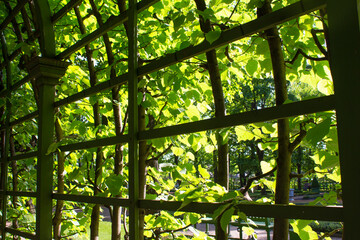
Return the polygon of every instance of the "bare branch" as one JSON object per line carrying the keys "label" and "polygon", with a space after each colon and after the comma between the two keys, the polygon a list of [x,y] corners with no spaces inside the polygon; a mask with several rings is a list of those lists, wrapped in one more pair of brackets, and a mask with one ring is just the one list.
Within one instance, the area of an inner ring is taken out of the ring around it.
{"label": "bare branch", "polygon": [[319,30],[311,29],[311,33],[313,38],[315,42],[315,43],[319,49],[324,55],[328,60],[328,53],[325,49],[321,44],[316,34],[319,33],[321,33],[325,31],[323,30]]}
{"label": "bare branch", "polygon": [[276,165],[273,169],[266,173],[250,178],[247,183],[245,187],[241,188],[240,191],[243,195],[245,195],[251,186],[251,184],[255,181],[268,176],[275,172],[277,170],[277,166]]}
{"label": "bare branch", "polygon": [[289,147],[289,152],[291,153],[299,146],[301,142],[306,136],[307,132],[301,127],[299,134],[295,139],[294,141],[290,143],[288,149]]}
{"label": "bare branch", "polygon": [[156,156],[147,160],[147,162],[148,162],[152,161],[157,160],[166,153],[170,150],[173,145],[174,144],[170,144],[165,150]]}
{"label": "bare branch", "polygon": [[302,49],[298,49],[295,55],[291,61],[286,61],[287,63],[294,64],[294,63],[299,56],[300,54],[304,57],[310,60],[317,61],[323,61],[327,60],[327,57],[319,57],[321,58],[316,57],[312,57],[306,54]]}

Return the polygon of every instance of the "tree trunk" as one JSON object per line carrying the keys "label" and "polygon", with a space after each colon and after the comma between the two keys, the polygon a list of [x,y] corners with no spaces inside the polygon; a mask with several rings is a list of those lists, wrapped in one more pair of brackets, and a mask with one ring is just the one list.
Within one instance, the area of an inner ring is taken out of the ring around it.
{"label": "tree trunk", "polygon": [[[103,161],[102,148],[98,147],[96,151],[95,170],[95,178],[93,182],[94,187],[93,185],[94,197],[100,193],[98,188],[100,184],[99,180],[102,174],[102,163]],[[90,235],[90,240],[99,240],[99,227],[100,209],[100,205],[96,204],[93,208],[91,216]],[[93,61],[92,52],[89,45],[86,45],[85,48],[86,55],[90,77],[90,84],[93,88],[96,84],[98,82]],[[96,129],[101,123],[101,116],[99,110],[100,110],[98,101],[93,104],[94,126]],[[78,7],[74,8],[80,28],[80,33],[85,34],[86,32],[85,27]]]}
{"label": "tree trunk", "polygon": [[[12,174],[12,179],[13,191],[16,192],[18,191],[18,169],[16,160],[12,160],[11,162]],[[16,154],[15,146],[14,142],[14,138],[12,135],[10,138],[10,153],[13,158]],[[20,227],[19,226],[18,218],[16,215],[12,221],[12,228],[16,229]],[[15,209],[17,209],[18,205],[18,198],[17,196],[13,196],[12,199],[12,207]],[[19,239],[18,236],[13,236],[13,238],[14,240],[18,240]],[[12,129],[11,128],[10,131],[10,135],[12,131]]]}
{"label": "tree trunk", "polygon": [[[299,156],[299,162],[297,164],[297,172],[300,176],[302,170],[301,165],[302,165],[301,162],[303,158],[303,152],[301,147],[298,148]],[[298,178],[297,180],[298,190],[301,191],[302,189],[301,178]]]}
{"label": "tree trunk", "polygon": [[[146,169],[147,149],[147,145],[146,141],[140,141],[139,144],[139,199],[145,199],[146,195]],[[145,116],[146,112],[144,107],[140,105],[138,107],[138,128],[139,132],[145,130],[146,126],[146,120]],[[139,234],[139,239],[144,239],[144,224],[145,210],[140,208],[139,213],[139,227],[140,225]],[[144,92],[143,88],[140,92]]]}
{"label": "tree trunk", "polygon": [[[276,180],[275,199],[275,204],[288,204],[289,202],[290,179],[291,165],[291,153],[289,150],[289,122],[287,118],[277,120],[278,134],[278,147],[277,170]],[[283,104],[287,98],[286,73],[284,58],[282,50],[282,46],[278,31],[276,26],[265,31],[265,35],[267,39],[270,51],[273,69],[273,73],[275,86],[276,104],[278,106]],[[273,239],[288,239],[289,224],[288,219],[280,218],[276,218],[274,224],[274,230]],[[271,0],[265,0],[264,5],[260,8],[258,8],[258,16],[260,17],[272,12],[271,5]]]}
{"label": "tree trunk", "polygon": [[[119,93],[120,87],[113,87],[112,90],[112,94],[113,108],[115,128],[116,136],[122,135],[122,131],[123,125],[122,127],[121,111],[120,107],[117,103],[119,102],[120,98]],[[121,216],[122,208],[119,206],[113,206],[113,214],[111,214],[112,218],[112,240],[120,240],[121,236]],[[104,34],[103,37],[108,59],[108,65],[111,66],[110,75],[110,79],[113,80],[116,78],[116,73],[114,63],[114,56],[110,40],[108,34]],[[115,145],[114,172],[117,175],[122,174],[123,166],[123,158],[122,145],[120,144]],[[100,27],[103,25],[103,21],[101,15],[98,10],[93,0],[89,0],[91,5],[95,16]],[[121,195],[116,195],[116,197],[120,197]]]}
{"label": "tree trunk", "polygon": [[[53,220],[53,226],[54,236],[55,240],[60,240],[61,238],[61,232],[62,212],[64,201],[62,200],[57,200],[56,205],[55,212]],[[57,193],[62,194],[64,194],[64,175],[65,169],[64,171],[65,157],[64,152],[59,151],[57,154],[58,161],[57,180],[58,186]],[[55,133],[57,142],[60,142],[63,138],[63,131],[62,129],[58,118],[56,118],[55,123]]]}
{"label": "tree trunk", "polygon": [[[221,81],[217,58],[216,54],[216,50],[211,50],[206,53],[207,63],[207,67],[210,77],[215,106],[215,117],[222,117],[226,115],[225,106],[225,101]],[[229,188],[229,169],[228,148],[228,144],[223,142],[222,136],[217,130],[216,135],[218,151],[218,156],[216,166],[217,172],[216,183],[217,183],[223,186],[228,190]],[[205,20],[200,14],[199,18],[201,30],[206,34],[212,30],[209,18]],[[227,240],[228,236],[227,232],[222,230],[219,219],[216,223],[216,239]],[[199,11],[204,11],[207,9],[206,4],[204,0],[195,0],[196,6]]]}

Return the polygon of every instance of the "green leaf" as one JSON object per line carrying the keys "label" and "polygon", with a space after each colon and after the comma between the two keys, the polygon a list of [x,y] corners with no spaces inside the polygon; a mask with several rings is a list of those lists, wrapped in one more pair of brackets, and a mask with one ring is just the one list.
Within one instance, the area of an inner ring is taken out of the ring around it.
{"label": "green leaf", "polygon": [[270,163],[263,161],[260,162],[262,173],[264,174],[272,170],[273,168]]}
{"label": "green leaf", "polygon": [[186,155],[189,159],[194,161],[195,159],[195,157],[193,153],[189,152],[187,152]]}
{"label": "green leaf", "polygon": [[327,118],[321,122],[314,127],[309,130],[308,130],[307,134],[306,139],[310,144],[315,145],[323,139],[329,132],[330,127],[331,123],[331,119],[329,118]]}
{"label": "green leaf", "polygon": [[221,35],[221,31],[211,31],[205,34],[205,36],[206,40],[211,44],[218,39]]}
{"label": "green leaf", "polygon": [[226,200],[234,199],[238,196],[237,192],[233,191],[229,192],[228,192],[223,195],[219,200],[221,202],[228,201]]}
{"label": "green leaf", "polygon": [[222,230],[226,232],[227,227],[235,210],[235,208],[233,207],[229,209],[224,212],[222,216],[220,222]]}
{"label": "green leaf", "polygon": [[255,136],[252,132],[248,131],[245,126],[239,126],[235,127],[235,130],[238,141],[241,141],[252,140]]}
{"label": "green leaf", "polygon": [[182,148],[176,147],[172,147],[172,153],[173,151],[174,155],[179,156],[183,154],[184,150]]}
{"label": "green leaf", "polygon": [[200,174],[203,178],[208,179],[210,178],[210,175],[206,169],[204,169],[200,164],[198,167],[198,170]]}
{"label": "green leaf", "polygon": [[251,77],[257,70],[258,68],[258,61],[256,60],[253,59],[249,60],[246,66],[246,70]]}
{"label": "green leaf", "polygon": [[190,105],[186,111],[186,113],[190,120],[195,121],[201,120],[200,119],[200,113],[198,109],[195,105]]}
{"label": "green leaf", "polygon": [[53,142],[55,143],[51,143],[47,150],[46,155],[50,155],[50,154],[55,152],[58,148],[59,144],[59,142]]}
{"label": "green leaf", "polygon": [[222,205],[214,211],[213,215],[213,219],[215,220],[225,211],[230,207],[232,203],[228,203],[223,205]]}
{"label": "green leaf", "polygon": [[174,18],[173,24],[174,22],[174,30],[177,31],[178,31],[178,30],[182,25],[184,22],[186,18],[184,15],[180,15],[180,16],[175,19]]}
{"label": "green leaf", "polygon": [[112,195],[118,195],[122,186],[124,181],[124,177],[121,175],[110,175],[105,181],[105,183],[107,186],[109,190]]}
{"label": "green leaf", "polygon": [[255,232],[253,228],[249,227],[243,227],[243,231],[247,236],[251,236],[254,235]]}
{"label": "green leaf", "polygon": [[206,145],[205,148],[205,152],[207,153],[211,153],[215,150],[214,146],[210,145]]}
{"label": "green leaf", "polygon": [[247,6],[248,9],[252,9],[261,7],[263,4],[264,0],[250,0]]}

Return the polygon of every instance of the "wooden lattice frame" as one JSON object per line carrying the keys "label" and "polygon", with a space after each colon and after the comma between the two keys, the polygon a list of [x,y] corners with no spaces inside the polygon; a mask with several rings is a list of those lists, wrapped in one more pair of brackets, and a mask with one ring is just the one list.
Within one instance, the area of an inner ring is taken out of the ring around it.
{"label": "wooden lattice frame", "polygon": [[[221,37],[211,44],[204,42],[165,56],[141,67],[137,67],[137,13],[156,3],[158,0],[129,1],[129,9],[118,16],[111,18],[98,29],[89,34],[69,48],[57,55],[55,53],[55,43],[52,25],[82,1],[72,0],[58,12],[52,15],[46,0],[35,0],[35,9],[40,25],[40,32],[35,32],[34,36],[40,39],[42,58],[38,59],[29,75],[13,84],[9,81],[6,89],[0,92],[0,96],[9,99],[14,91],[33,77],[37,78],[41,96],[38,110],[14,121],[10,121],[10,113],[6,118],[5,125],[0,127],[7,137],[5,150],[9,150],[9,128],[34,118],[39,118],[39,140],[38,151],[10,157],[6,154],[2,159],[2,169],[6,174],[8,161],[37,157],[38,161],[38,192],[15,192],[6,190],[7,178],[1,179],[3,188],[0,195],[3,200],[10,196],[21,196],[36,197],[41,208],[37,212],[37,230],[34,235],[6,227],[6,200],[2,205],[2,239],[5,239],[6,232],[32,239],[51,239],[52,199],[123,206],[130,209],[130,239],[138,239],[137,233],[139,212],[140,208],[160,210],[177,210],[182,202],[151,201],[139,199],[137,150],[138,141],[246,124],[255,122],[266,121],[287,117],[336,109],[338,120],[338,129],[342,177],[344,207],[293,206],[244,204],[240,209],[248,215],[302,219],[311,219],[341,221],[345,223],[346,239],[356,239],[358,231],[355,219],[359,216],[360,212],[358,201],[360,197],[359,187],[351,185],[357,181],[357,174],[360,164],[355,155],[359,140],[360,130],[356,126],[360,112],[356,105],[359,101],[358,93],[360,73],[359,42],[360,42],[358,0],[352,0],[340,2],[335,0],[303,0],[265,16],[222,33]],[[249,112],[158,129],[139,132],[137,128],[137,107],[136,102],[138,78],[186,59],[277,25],[323,7],[327,8],[331,41],[330,49],[335,91],[336,95],[283,105],[254,112]],[[107,198],[92,196],[84,196],[57,194],[52,192],[52,174],[45,174],[48,168],[52,169],[51,155],[47,155],[46,152],[53,137],[54,108],[65,105],[121,84],[128,82],[129,116],[129,133],[126,135],[61,146],[59,150],[66,151],[125,143],[129,143],[129,199]],[[62,60],[125,21],[129,24],[129,48],[128,73],[119,76],[114,80],[109,80],[59,101],[54,102],[54,83],[64,73],[67,64]],[[214,203],[191,203],[182,210],[202,213],[213,212],[220,204]],[[1,23],[0,29],[1,33],[21,11],[29,0],[20,0],[17,5]],[[10,54],[6,52],[6,40],[2,36],[3,55],[4,59],[1,65],[10,75],[9,62],[21,53],[19,49]],[[11,107],[8,99],[6,103],[7,109]]]}

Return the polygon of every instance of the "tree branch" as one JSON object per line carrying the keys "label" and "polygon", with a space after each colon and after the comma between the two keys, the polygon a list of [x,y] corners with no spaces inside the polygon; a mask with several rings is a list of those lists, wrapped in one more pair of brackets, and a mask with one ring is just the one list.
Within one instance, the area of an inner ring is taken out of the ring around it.
{"label": "tree branch", "polygon": [[298,49],[295,55],[291,61],[286,61],[286,63],[294,64],[294,63],[299,56],[300,54],[304,57],[310,60],[317,61],[322,61],[327,60],[327,57],[319,57],[321,58],[316,57],[312,57],[306,54],[302,49]]}
{"label": "tree branch", "polygon": [[266,173],[250,178],[247,183],[245,187],[241,188],[240,191],[244,196],[247,191],[248,191],[251,186],[251,184],[255,181],[268,176],[275,172],[277,170],[277,166],[276,165],[273,169]]}
{"label": "tree branch", "polygon": [[325,31],[323,30],[319,30],[311,29],[311,33],[316,45],[319,49],[324,55],[326,58],[327,60],[328,58],[328,53],[325,49],[321,44],[316,34],[319,33],[321,33]]}
{"label": "tree branch", "polygon": [[290,143],[288,149],[289,147],[289,152],[291,153],[299,146],[301,142],[305,137],[307,133],[302,127],[300,127],[300,131],[298,136],[296,137],[294,141]]}
{"label": "tree branch", "polygon": [[165,150],[156,156],[145,161],[147,162],[147,163],[151,161],[157,160],[167,152],[170,150],[173,145],[172,142]]}

